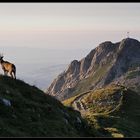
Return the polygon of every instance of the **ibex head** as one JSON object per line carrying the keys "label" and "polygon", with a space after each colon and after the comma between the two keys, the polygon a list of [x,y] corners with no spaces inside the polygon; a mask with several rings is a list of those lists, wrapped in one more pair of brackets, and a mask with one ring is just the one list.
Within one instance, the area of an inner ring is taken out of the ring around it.
{"label": "ibex head", "polygon": [[4,57],[2,53],[0,53],[0,63],[3,58]]}
{"label": "ibex head", "polygon": [[2,53],[0,53],[0,59],[2,59],[4,57]]}

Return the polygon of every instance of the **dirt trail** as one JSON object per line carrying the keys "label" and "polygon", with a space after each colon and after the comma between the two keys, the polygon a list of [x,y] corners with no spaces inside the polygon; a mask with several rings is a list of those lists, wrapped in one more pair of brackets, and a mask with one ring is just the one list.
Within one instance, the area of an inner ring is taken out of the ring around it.
{"label": "dirt trail", "polygon": [[88,94],[92,91],[88,91],[86,92],[85,92],[79,96],[75,98],[73,102],[72,101],[72,105],[75,109],[76,110],[80,111],[82,115],[86,113],[87,113],[88,110],[87,109],[85,105],[82,101],[83,97],[85,94]]}
{"label": "dirt trail", "polygon": [[[85,95],[90,93],[92,91],[89,91],[85,92],[79,96],[75,98],[73,102],[71,104],[74,108],[76,110],[82,113],[80,114],[82,115],[86,114],[89,110],[87,109],[85,105],[82,101],[82,100],[84,96]],[[121,99],[120,97],[119,103],[116,107],[115,105],[115,108],[110,111],[104,114],[108,114],[115,111],[121,104],[123,97],[123,91],[121,91],[120,95],[121,93]],[[101,115],[105,113],[103,113],[95,113],[95,115]]]}

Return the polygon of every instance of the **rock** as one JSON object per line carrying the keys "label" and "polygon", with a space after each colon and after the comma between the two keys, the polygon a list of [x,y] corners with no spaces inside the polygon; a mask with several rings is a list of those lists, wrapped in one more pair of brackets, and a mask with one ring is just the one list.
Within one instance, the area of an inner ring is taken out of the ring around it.
{"label": "rock", "polygon": [[65,122],[67,126],[68,124],[68,120],[64,118],[64,122]]}
{"label": "rock", "polygon": [[[127,39],[123,39],[122,41],[115,43],[113,43],[109,41],[104,42],[100,44],[94,49],[85,57],[79,61],[77,60],[72,61],[66,70],[63,72],[55,79],[47,90],[46,93],[51,95],[55,97],[60,100],[64,100],[74,95],[80,82],[84,81],[85,79],[89,79],[90,83],[88,83],[88,89],[87,88],[87,87],[80,92],[85,92],[85,90],[93,90],[93,89],[102,88],[102,87],[118,80],[121,86],[127,84],[132,87],[133,85],[138,84],[140,83],[140,78],[136,77],[137,79],[134,80],[130,79],[126,80],[124,75],[128,72],[130,68],[139,69],[136,67],[140,67],[140,42],[134,39],[128,38]],[[97,80],[93,81],[91,80],[95,78]]]}
{"label": "rock", "polygon": [[10,100],[3,98],[0,99],[1,100],[3,104],[7,106],[11,106],[11,104]]}
{"label": "rock", "polygon": [[14,114],[12,114],[12,117],[15,119],[17,119],[17,116]]}
{"label": "rock", "polygon": [[77,123],[81,123],[82,122],[80,118],[78,116],[77,118]]}
{"label": "rock", "polygon": [[9,94],[11,92],[8,90],[6,90],[6,93]]}

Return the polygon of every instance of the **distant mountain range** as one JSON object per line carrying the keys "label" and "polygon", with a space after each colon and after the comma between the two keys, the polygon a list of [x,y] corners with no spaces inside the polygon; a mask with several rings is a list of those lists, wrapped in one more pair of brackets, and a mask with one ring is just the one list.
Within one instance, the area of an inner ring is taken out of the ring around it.
{"label": "distant mountain range", "polygon": [[135,91],[140,91],[140,42],[137,40],[130,38],[126,38],[119,42],[115,43],[113,43],[109,41],[104,42],[100,44],[94,49],[85,57],[79,61],[78,60],[74,60],[69,64],[68,68],[64,71],[55,79],[54,80],[50,86],[46,91],[46,93],[55,97],[60,100],[64,100],[81,93],[91,90],[101,88],[112,83],[125,86]]}

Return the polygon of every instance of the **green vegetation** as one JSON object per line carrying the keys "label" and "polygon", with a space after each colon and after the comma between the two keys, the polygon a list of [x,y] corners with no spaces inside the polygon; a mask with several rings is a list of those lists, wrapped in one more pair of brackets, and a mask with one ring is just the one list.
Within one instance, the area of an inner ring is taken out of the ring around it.
{"label": "green vegetation", "polygon": [[[82,101],[84,100],[85,105],[87,108],[87,112],[84,117],[88,122],[89,126],[91,127],[90,132],[91,133],[95,133],[93,134],[97,137],[140,137],[140,95],[137,93],[133,91],[122,86],[110,85],[109,86],[96,90],[84,95],[82,99]],[[71,103],[67,104],[70,105],[70,104]]]}
{"label": "green vegetation", "polygon": [[140,71],[131,71],[133,72],[129,72],[126,78],[129,79],[136,78],[134,77],[140,76]]}
{"label": "green vegetation", "polygon": [[111,86],[100,89],[93,91],[89,94],[83,98],[85,100],[87,108],[89,108],[90,112],[96,114],[94,113],[100,114],[98,113],[103,114],[109,114],[110,112],[111,111],[115,109],[120,103],[122,95],[122,88],[124,87],[119,87],[112,85],[114,86]]}
{"label": "green vegetation", "polygon": [[97,82],[101,80],[110,67],[110,64],[107,64],[101,67],[97,67],[96,65],[97,69],[94,74],[93,72],[92,75],[91,75],[87,78],[81,80],[77,85],[74,90],[74,94],[73,92],[72,95],[76,95],[80,93],[85,92],[89,90],[90,90],[90,89],[92,86],[93,85],[97,83]]}
{"label": "green vegetation", "polygon": [[[70,99],[63,101],[63,104],[57,100],[50,96],[46,94],[34,86],[31,86],[20,80],[15,80],[4,76],[0,76],[0,114],[0,136],[3,137],[85,137],[135,137],[140,137],[140,95],[133,91],[122,86],[110,85],[103,88],[92,91],[85,93],[78,94]],[[83,119],[80,113],[72,108],[73,106],[72,104],[77,97],[82,97],[82,101],[86,107],[87,113],[86,112]],[[7,106],[2,100],[5,99],[11,103]]]}
{"label": "green vegetation", "polygon": [[140,64],[138,63],[134,63],[130,65],[132,66],[129,67],[129,71],[131,71],[137,69],[139,66],[140,68]]}
{"label": "green vegetation", "polygon": [[[44,94],[44,92],[33,86],[31,86],[20,80],[14,80],[8,77],[6,77],[0,76],[0,131],[0,137],[72,137],[89,136],[88,131],[88,129],[86,121],[82,119],[80,114],[78,111],[74,111],[72,108],[63,106],[59,101],[48,95]],[[5,99],[10,102],[11,105],[7,106],[9,105],[4,104],[3,99]],[[78,122],[78,117],[81,121],[82,122]]]}
{"label": "green vegetation", "polygon": [[71,106],[73,101],[76,100],[74,99],[80,95],[76,95],[78,96],[75,96],[61,102],[66,106]]}

